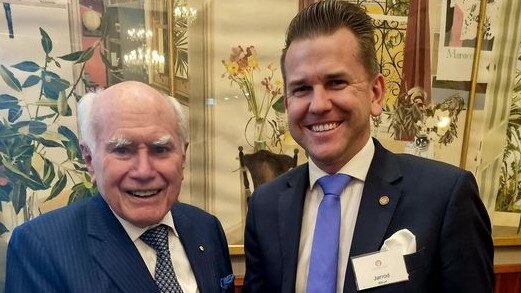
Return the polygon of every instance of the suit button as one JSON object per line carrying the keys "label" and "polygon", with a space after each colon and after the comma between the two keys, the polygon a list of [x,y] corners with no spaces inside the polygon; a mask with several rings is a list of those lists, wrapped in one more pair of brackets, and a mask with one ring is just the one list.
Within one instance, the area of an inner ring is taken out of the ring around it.
{"label": "suit button", "polygon": [[379,200],[379,204],[382,206],[384,206],[388,204],[390,200],[388,196],[384,195],[380,197]]}

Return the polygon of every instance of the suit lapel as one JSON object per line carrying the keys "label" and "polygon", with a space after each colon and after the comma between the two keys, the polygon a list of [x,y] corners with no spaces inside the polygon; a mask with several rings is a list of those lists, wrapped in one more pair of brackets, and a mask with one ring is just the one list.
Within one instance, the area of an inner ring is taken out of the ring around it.
{"label": "suit lapel", "polygon": [[89,251],[94,259],[122,292],[157,292],[157,287],[141,256],[121,225],[101,196],[91,199],[91,203],[87,209],[87,229],[89,245]]}
{"label": "suit lapel", "polygon": [[279,191],[278,202],[278,214],[279,218],[278,222],[279,226],[280,240],[282,256],[282,285],[281,292],[291,292],[295,291],[296,272],[299,247],[303,208],[306,190],[309,185],[309,175],[308,164],[297,167],[292,176],[288,178],[286,188]]}
{"label": "suit lapel", "polygon": [[[402,176],[396,161],[391,153],[386,150],[375,140],[375,154],[369,169],[366,179],[357,218],[355,229],[351,246],[350,257],[356,256],[367,253],[378,251],[383,243],[386,232],[402,193],[400,189],[396,187],[394,183],[398,181]],[[344,292],[356,292],[355,280],[350,260],[349,259],[344,286]],[[379,201],[382,196],[387,196],[389,200],[388,204],[381,205]]]}
{"label": "suit lapel", "polygon": [[[172,210],[175,226],[187,256],[196,279],[197,284],[200,292],[214,292],[219,289],[213,283],[214,280],[219,278],[219,276],[214,276],[215,272],[212,268],[210,261],[206,256],[209,252],[208,249],[213,249],[215,245],[206,241],[205,238],[200,235],[198,230],[193,227],[192,220],[184,211],[182,205],[178,204],[175,204]],[[199,248],[203,247],[203,251]]]}

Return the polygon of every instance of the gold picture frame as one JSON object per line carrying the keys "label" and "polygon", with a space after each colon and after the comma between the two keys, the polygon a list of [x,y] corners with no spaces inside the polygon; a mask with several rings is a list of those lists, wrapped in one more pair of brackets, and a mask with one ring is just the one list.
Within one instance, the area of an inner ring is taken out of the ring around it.
{"label": "gold picture frame", "polygon": [[[150,80],[151,85],[175,97],[183,104],[188,105],[190,96],[189,89],[188,60],[188,47],[187,28],[182,24],[183,20],[175,18],[174,11],[179,2],[175,0],[160,0],[158,1],[148,1],[148,25],[152,32],[152,36],[150,44],[151,50]],[[182,72],[181,77],[179,72]]]}

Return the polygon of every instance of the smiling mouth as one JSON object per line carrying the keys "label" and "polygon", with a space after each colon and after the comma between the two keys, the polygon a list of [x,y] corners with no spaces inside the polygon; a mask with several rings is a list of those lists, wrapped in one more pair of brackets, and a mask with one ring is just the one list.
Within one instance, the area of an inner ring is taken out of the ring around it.
{"label": "smiling mouth", "polygon": [[125,192],[132,196],[136,197],[145,198],[151,197],[157,195],[162,190],[160,189],[155,189],[151,190],[128,190]]}
{"label": "smiling mouth", "polygon": [[308,127],[311,131],[316,132],[322,132],[331,130],[336,128],[341,124],[337,122],[329,122],[327,123],[310,125],[312,126]]}

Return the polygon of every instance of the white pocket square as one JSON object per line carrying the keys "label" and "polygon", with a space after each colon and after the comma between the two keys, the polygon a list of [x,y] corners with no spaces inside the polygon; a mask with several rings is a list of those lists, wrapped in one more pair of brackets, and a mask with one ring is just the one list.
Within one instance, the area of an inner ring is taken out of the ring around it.
{"label": "white pocket square", "polygon": [[381,248],[381,252],[382,251],[394,250],[399,252],[403,255],[411,254],[416,252],[416,239],[414,234],[407,229],[403,229],[394,233],[392,236],[385,240]]}

